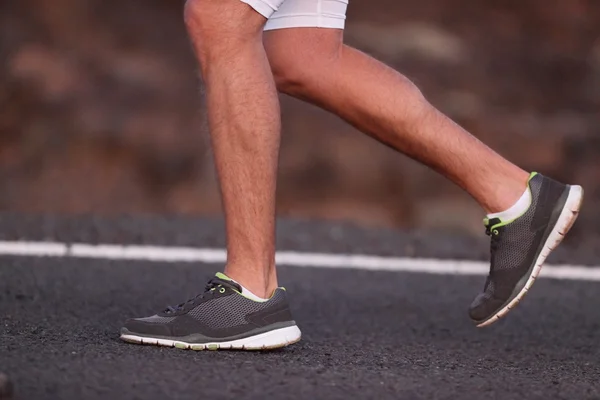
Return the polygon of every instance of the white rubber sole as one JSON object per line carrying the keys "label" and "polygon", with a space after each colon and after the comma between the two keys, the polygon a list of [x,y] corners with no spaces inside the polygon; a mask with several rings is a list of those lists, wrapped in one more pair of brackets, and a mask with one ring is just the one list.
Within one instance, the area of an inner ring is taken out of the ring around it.
{"label": "white rubber sole", "polygon": [[531,275],[523,288],[515,298],[507,305],[500,310],[493,316],[484,322],[475,326],[479,327],[489,326],[503,317],[520,302],[531,287],[541,271],[543,264],[552,251],[559,245],[576,220],[582,203],[584,192],[582,186],[571,185],[567,200],[554,228],[548,237],[541,252],[537,259]]}
{"label": "white rubber sole", "polygon": [[130,343],[148,345],[153,345],[169,347],[173,347],[181,349],[202,350],[267,350],[281,348],[298,342],[301,338],[301,332],[295,324],[294,326],[282,328],[245,338],[227,342],[210,342],[199,344],[180,341],[138,336],[131,334],[123,334],[119,337],[125,341]]}

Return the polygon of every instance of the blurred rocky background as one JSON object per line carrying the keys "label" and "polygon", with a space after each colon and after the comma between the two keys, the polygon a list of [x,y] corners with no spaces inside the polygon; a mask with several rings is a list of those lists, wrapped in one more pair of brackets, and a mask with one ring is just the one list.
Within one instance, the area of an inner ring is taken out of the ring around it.
{"label": "blurred rocky background", "polygon": [[[0,211],[55,213],[216,215],[221,210],[206,131],[196,65],[182,21],[182,0],[1,0],[0,11]],[[346,41],[408,74],[434,104],[502,154],[518,164],[585,187],[588,197],[575,231],[577,240],[599,234],[600,224],[600,106],[600,3],[596,0],[502,0],[350,0]],[[482,213],[467,195],[430,170],[373,141],[326,112],[282,96],[284,125],[279,190],[279,211],[281,216],[351,220],[359,224],[396,228],[448,230],[482,234]]]}

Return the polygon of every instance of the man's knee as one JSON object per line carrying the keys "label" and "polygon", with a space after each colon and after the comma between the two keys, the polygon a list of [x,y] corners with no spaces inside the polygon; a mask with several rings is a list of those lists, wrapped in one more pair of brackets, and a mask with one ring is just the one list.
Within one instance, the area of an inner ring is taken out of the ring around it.
{"label": "man's knee", "polygon": [[276,85],[279,92],[294,95],[300,94],[312,86],[319,68],[313,64],[309,69],[306,65],[302,65],[301,61],[294,57],[288,57],[286,58],[270,58],[271,67]]}
{"label": "man's knee", "polygon": [[259,38],[265,23],[265,19],[250,7],[239,0],[187,0],[184,9],[184,19],[187,30],[200,56],[207,51],[220,50],[227,51],[229,47],[236,48],[240,43],[247,42],[253,36]]}
{"label": "man's knee", "polygon": [[341,41],[334,38],[325,42],[316,40],[298,41],[293,39],[288,42],[282,34],[281,39],[275,37],[275,33],[265,41],[265,46],[277,88],[280,92],[292,95],[301,95],[319,86],[320,79],[328,79],[329,74],[335,72],[341,58]]}

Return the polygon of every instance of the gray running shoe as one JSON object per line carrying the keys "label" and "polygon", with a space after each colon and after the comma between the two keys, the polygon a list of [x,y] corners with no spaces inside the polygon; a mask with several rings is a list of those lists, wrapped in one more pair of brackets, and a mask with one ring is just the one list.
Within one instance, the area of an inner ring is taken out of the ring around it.
{"label": "gray running shoe", "polygon": [[203,293],[190,300],[175,307],[171,307],[151,317],[131,319],[126,322],[121,330],[121,339],[127,342],[139,344],[147,344],[197,350],[237,349],[242,350],[259,350],[279,348],[298,342],[302,335],[291,315],[285,289],[277,288],[271,298],[265,301],[256,301],[243,295],[241,287],[222,273],[219,273],[209,281]]}
{"label": "gray running shoe", "polygon": [[532,203],[526,212],[514,220],[503,221],[497,218],[484,221],[486,232],[491,238],[491,267],[482,293],[478,295],[470,307],[469,314],[478,327],[487,326],[497,321],[516,306],[533,284],[549,254],[556,248],[576,220],[583,197],[583,189],[579,186],[563,184],[537,173],[532,173],[528,184],[532,197]]}

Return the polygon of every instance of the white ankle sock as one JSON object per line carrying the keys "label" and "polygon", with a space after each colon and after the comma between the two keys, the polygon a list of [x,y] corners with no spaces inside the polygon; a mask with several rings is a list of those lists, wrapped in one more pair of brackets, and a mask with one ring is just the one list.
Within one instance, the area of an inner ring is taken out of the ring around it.
{"label": "white ankle sock", "polygon": [[247,297],[255,301],[263,302],[268,300],[269,299],[259,297],[246,288],[240,284],[238,283],[242,289],[242,294]]}
{"label": "white ankle sock", "polygon": [[513,220],[521,216],[529,207],[531,203],[532,199],[531,192],[528,186],[523,194],[515,204],[508,209],[504,211],[487,215],[487,219],[498,218],[504,222]]}
{"label": "white ankle sock", "polygon": [[268,300],[269,299],[262,298],[256,295],[238,282],[230,278],[229,279],[233,282],[234,282],[239,285],[242,289],[241,293],[245,296],[255,301],[263,302]]}

